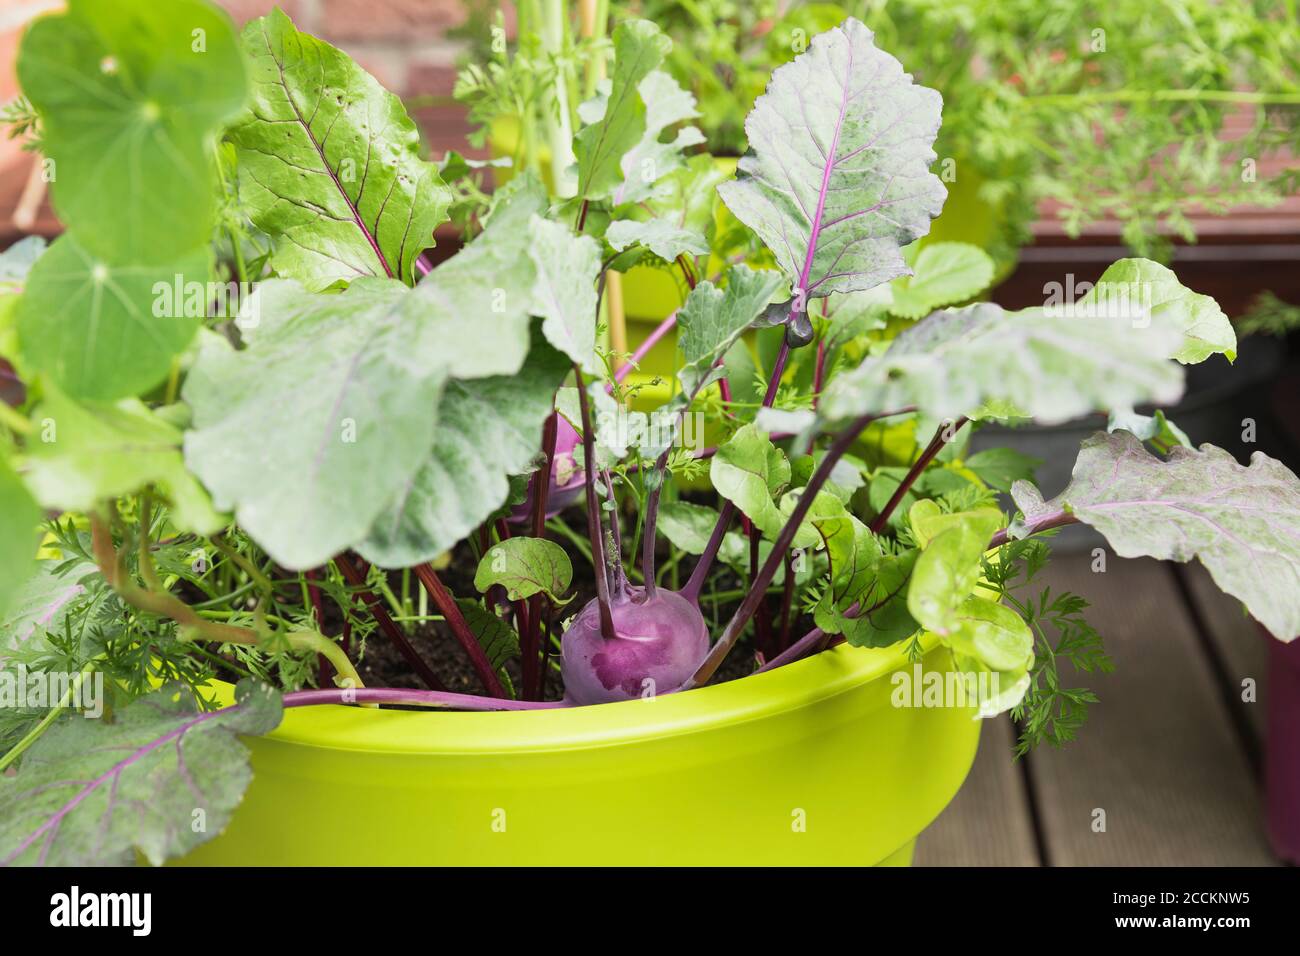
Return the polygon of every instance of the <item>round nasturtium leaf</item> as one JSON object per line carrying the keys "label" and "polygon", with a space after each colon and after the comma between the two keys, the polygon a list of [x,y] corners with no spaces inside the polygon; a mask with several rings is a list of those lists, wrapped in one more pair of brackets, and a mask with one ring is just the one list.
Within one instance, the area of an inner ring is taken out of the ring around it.
{"label": "round nasturtium leaf", "polygon": [[206,293],[195,295],[194,290],[205,290],[212,272],[208,248],[200,246],[176,260],[153,264],[117,265],[90,252],[72,234],[60,237],[31,269],[18,310],[19,350],[25,369],[46,374],[73,398],[108,400],[134,396],[160,384],[169,373],[174,356],[188,346],[199,327]]}
{"label": "round nasturtium leaf", "polygon": [[55,207],[65,225],[94,253],[123,262],[152,258],[207,243],[216,206],[212,149],[216,136],[243,106],[247,92],[246,69],[229,16],[213,6],[196,0],[116,0],[111,5],[93,0],[71,0],[67,13],[37,19],[24,36],[17,63],[22,90],[42,116],[42,143]]}

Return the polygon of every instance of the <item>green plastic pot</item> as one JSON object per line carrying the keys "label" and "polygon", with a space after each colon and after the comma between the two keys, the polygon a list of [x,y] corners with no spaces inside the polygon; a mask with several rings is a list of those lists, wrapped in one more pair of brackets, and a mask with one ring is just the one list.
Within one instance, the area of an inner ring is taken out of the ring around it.
{"label": "green plastic pot", "polygon": [[[892,673],[913,670],[902,647],[880,650],[843,647],[742,680],[653,699],[562,710],[498,713],[388,711],[332,706],[290,709],[279,730],[249,741],[255,778],[226,831],[181,861],[191,865],[865,865],[908,865],[915,839],[955,795],[974,760],[980,724],[969,708],[899,708],[891,705]],[[951,670],[951,654],[928,638],[925,668]]]}

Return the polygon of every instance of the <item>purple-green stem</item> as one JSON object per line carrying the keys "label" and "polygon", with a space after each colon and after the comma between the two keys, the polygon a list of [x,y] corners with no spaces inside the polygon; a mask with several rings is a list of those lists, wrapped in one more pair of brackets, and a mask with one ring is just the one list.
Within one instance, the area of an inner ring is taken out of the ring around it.
{"label": "purple-green stem", "polygon": [[509,696],[451,594],[443,584],[431,565],[424,563],[414,567],[414,572],[444,617],[454,636],[466,653],[476,674],[489,694],[500,699]]}
{"label": "purple-green stem", "polygon": [[[1032,534],[1078,523],[1079,519],[1074,515],[1064,510],[1060,510],[1039,517],[1025,523],[1026,535]],[[988,548],[993,548],[1002,546],[1008,542],[1008,529],[1004,528],[996,533],[991,539]]]}
{"label": "purple-green stem", "polygon": [[835,465],[870,422],[884,416],[875,414],[867,414],[856,419],[836,437],[800,495],[793,511],[779,534],[772,550],[750,586],[750,590],[704,661],[694,675],[680,689],[687,690],[705,683],[711,678],[734,644],[764,598],[766,590],[782,562],[803,520]]}
{"label": "purple-green stem", "polygon": [[588,533],[592,551],[602,636],[609,640],[615,639],[616,635],[613,624],[610,600],[610,586],[603,530],[596,499],[594,458],[595,452],[594,436],[588,396],[580,367],[575,363],[574,367],[581,413],[584,451],[585,491],[587,507]]}
{"label": "purple-green stem", "polygon": [[[540,686],[543,674],[541,636],[545,628],[541,619],[543,598],[540,594],[530,597],[526,631],[521,632],[521,641],[523,696],[527,699],[541,699]],[[557,413],[552,412],[543,427],[543,441],[544,461],[542,467],[534,474],[532,483],[533,503],[533,537],[540,539],[545,537],[546,505],[549,494],[558,428]]]}
{"label": "purple-green stem", "polygon": [[880,534],[887,525],[890,516],[925,469],[950,439],[949,433],[953,438],[968,421],[964,416],[951,423],[944,423],[940,425],[931,441],[906,474],[894,493],[881,511],[869,525],[869,530],[875,534]]}
{"label": "purple-green stem", "polygon": [[283,696],[283,706],[287,708],[328,704],[395,704],[439,708],[452,708],[468,711],[514,711],[556,709],[568,706],[562,701],[551,702],[515,700],[439,691],[397,688],[362,688],[358,689],[328,689],[291,692]]}

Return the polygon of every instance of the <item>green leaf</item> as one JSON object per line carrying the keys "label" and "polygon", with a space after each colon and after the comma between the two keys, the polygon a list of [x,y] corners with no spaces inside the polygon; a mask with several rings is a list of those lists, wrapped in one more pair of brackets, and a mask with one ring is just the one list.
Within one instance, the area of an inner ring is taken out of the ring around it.
{"label": "green leaf", "polygon": [[516,536],[497,543],[487,550],[479,562],[474,581],[475,587],[484,594],[494,585],[502,585],[511,601],[523,600],[542,592],[559,604],[566,603],[561,595],[568,590],[572,581],[572,566],[564,549],[548,539]]}
{"label": "green leaf", "polygon": [[715,231],[715,211],[717,203],[716,187],[731,175],[709,154],[697,154],[689,158],[684,165],[661,178],[655,185],[653,194],[645,199],[641,205],[650,210],[654,217],[691,234],[704,237],[707,244]]}
{"label": "green leaf", "polygon": [[1275,459],[1256,451],[1249,467],[1240,466],[1228,452],[1205,443],[1199,451],[1175,446],[1166,461],[1150,454],[1133,434],[1122,431],[1094,434],[1083,443],[1068,488],[1049,502],[1028,482],[1018,482],[1011,492],[1025,519],[1012,528],[1021,537],[1043,518],[1066,511],[1098,530],[1121,557],[1147,556],[1184,563],[1198,557],[1221,589],[1242,601],[1252,615],[1278,638],[1289,641],[1300,634],[1300,479]]}
{"label": "green leaf", "polygon": [[593,201],[607,197],[623,182],[624,174],[621,165],[622,158],[639,145],[647,131],[647,109],[638,89],[640,83],[658,67],[671,48],[671,42],[653,22],[629,18],[620,22],[613,32],[615,58],[610,93],[601,119],[582,129],[576,136],[574,147],[578,162],[578,198]]}
{"label": "green leaf", "polygon": [[1034,663],[1033,636],[1028,626],[1019,614],[995,601],[978,595],[972,595],[964,600],[949,619],[950,627],[946,642],[956,652],[976,659],[991,670],[1007,672],[1027,671]]}
{"label": "green leaf", "polygon": [[719,447],[710,464],[710,479],[719,495],[730,501],[768,537],[776,538],[785,522],[785,516],[774,499],[791,480],[791,468],[785,454],[770,442],[766,434],[750,423],[741,427],[729,440]]}
{"label": "green leaf", "polygon": [[664,219],[653,218],[645,221],[627,220],[616,220],[607,227],[604,238],[614,250],[621,251],[632,245],[641,245],[666,262],[671,263],[681,255],[695,256],[707,254],[710,250],[703,235],[675,225]]}
{"label": "green leaf", "polygon": [[[236,735],[259,735],[276,728],[282,716],[280,695],[269,686],[245,681],[237,687],[235,706],[213,711],[199,711],[189,688],[172,683],[124,708],[112,722],[71,717],[50,728],[26,754],[17,776],[0,776],[0,865],[96,866],[133,864],[138,851],[154,866],[185,853],[224,831],[252,777],[247,750]],[[203,810],[205,826],[194,826],[196,808]]]}
{"label": "green leaf", "polygon": [[542,330],[550,343],[591,374],[598,374],[602,370],[595,354],[598,299],[595,284],[601,265],[599,244],[590,237],[574,235],[568,226],[534,216],[529,223],[530,238],[529,253],[537,270],[532,311],[544,318]]}
{"label": "green leaf", "polygon": [[194,413],[194,428],[186,437],[185,460],[213,494],[219,508],[234,511],[240,525],[281,565],[294,570],[317,567],[362,538],[427,459],[433,444],[439,397],[456,353],[447,351],[434,322],[405,305],[411,294],[396,280],[361,278],[340,295],[307,295],[296,282],[275,279],[261,284],[253,297],[260,322],[244,332],[249,347],[239,352],[214,336],[206,340],[182,392]]}
{"label": "green leaf", "polygon": [[457,598],[456,602],[471,632],[483,650],[491,666],[506,687],[513,693],[509,675],[505,666],[508,661],[518,656],[520,652],[518,635],[513,628],[475,601]]}
{"label": "green leaf", "polygon": [[824,300],[829,325],[824,342],[828,350],[840,348],[858,336],[886,328],[892,300],[888,286],[880,286],[863,292],[833,294]]}
{"label": "green leaf", "polygon": [[1042,460],[1011,449],[1003,448],[995,448],[978,452],[965,459],[964,465],[990,487],[1002,492],[1008,492],[1016,480],[1032,480],[1036,468],[1042,464]]}
{"label": "green leaf", "polygon": [[737,178],[718,187],[721,197],[734,214],[760,236],[794,286],[797,300],[871,288],[908,272],[900,249],[928,231],[947,194],[942,182],[927,169],[936,157],[931,147],[940,125],[941,95],[913,83],[896,59],[875,47],[871,30],[851,17],[839,27],[815,36],[806,52],[773,72],[765,93],[758,98],[744,125],[752,151],[740,160]]}
{"label": "green leaf", "polygon": [[915,563],[908,592],[908,608],[914,618],[926,629],[946,638],[959,624],[955,617],[957,610],[972,593],[979,582],[983,555],[992,536],[1004,523],[1003,515],[996,509],[990,508],[935,517],[934,521],[944,520],[940,527],[929,526],[930,540]]}
{"label": "green leaf", "polygon": [[682,89],[674,78],[665,72],[653,69],[637,86],[638,97],[645,107],[645,131],[638,143],[620,157],[619,166],[624,180],[614,191],[610,201],[615,205],[642,201],[653,193],[657,182],[683,166],[682,150],[706,142],[703,134],[693,126],[681,128],[670,142],[662,142],[665,129],[678,123],[697,116],[694,96]]}
{"label": "green leaf", "polygon": [[210,253],[202,247],[173,261],[149,265],[132,263],[123,264],[91,254],[72,233],[58,238],[32,268],[18,307],[18,333],[24,369],[49,375],[67,393],[78,398],[109,400],[133,396],[157,386],[168,376],[175,356],[189,345],[199,327],[207,300],[175,302],[173,289],[205,290],[212,271]]}
{"label": "green leaf", "polygon": [[41,511],[22,481],[4,459],[0,456],[0,616],[4,613],[24,583],[35,572],[38,538],[37,528],[42,518]]}
{"label": "green leaf", "polygon": [[1097,410],[1150,402],[1169,405],[1182,395],[1183,371],[1167,360],[1179,339],[1179,332],[1162,322],[1135,329],[1124,317],[1099,317],[1085,321],[1037,308],[1012,313],[989,302],[970,307],[936,312],[899,334],[886,352],[836,376],[823,393],[819,411],[827,421],[849,418],[871,411],[880,412],[914,405],[926,416],[942,420],[965,415],[978,418],[984,405],[988,417],[1007,417],[1011,411],[1047,424],[1056,424]]}
{"label": "green leaf", "polygon": [[207,534],[218,530],[225,523],[214,510],[205,492],[185,468],[181,455],[182,433],[133,398],[115,403],[78,403],[48,385],[44,400],[32,416],[38,428],[37,438],[28,443],[28,486],[43,508],[59,511],[90,511],[104,501],[135,492],[154,484],[171,500],[173,521],[179,529]]}
{"label": "green leaf", "polygon": [[[868,586],[856,595],[848,594],[838,602],[834,601],[830,592],[825,593],[814,614],[814,623],[826,633],[842,633],[852,646],[886,647],[913,636],[920,628],[907,608],[907,588],[917,556],[916,550],[894,555],[878,555],[874,561]],[[861,605],[855,617],[846,617],[844,606],[853,602]]]}
{"label": "green leaf", "polygon": [[892,301],[889,311],[904,318],[919,319],[940,307],[957,303],[974,297],[986,289],[993,278],[994,262],[986,252],[977,246],[959,242],[937,242],[926,245],[921,249],[913,266],[915,275],[898,279],[891,285]]}
{"label": "green leaf", "polygon": [[[78,601],[88,590],[80,581],[99,572],[95,565],[83,559],[34,561],[36,552],[34,545],[30,555],[35,571],[25,576],[0,580],[0,589],[7,584],[16,587],[6,613],[0,601],[0,663],[8,651],[17,649],[31,640],[51,633],[61,634],[68,616],[77,610]],[[7,536],[6,543],[17,539]]]}
{"label": "green leaf", "polygon": [[67,13],[35,19],[24,36],[17,63],[22,89],[42,116],[42,151],[55,162],[52,192],[57,212],[92,256],[122,265],[151,260],[206,245],[215,215],[216,190],[212,154],[214,136],[243,106],[247,91],[246,71],[229,17],[210,4],[193,0],[120,0],[108,5],[94,0],[70,0]]}
{"label": "green leaf", "polygon": [[532,219],[546,212],[547,199],[544,187],[533,175],[520,175],[496,194],[496,201],[480,235],[422,279],[403,305],[411,320],[428,325],[441,343],[439,351],[446,361],[454,362],[456,376],[462,379],[514,374],[521,368],[530,349],[530,315],[535,309],[538,278],[533,256]]}
{"label": "green leaf", "polygon": [[286,15],[276,8],[267,16],[251,22],[243,29],[242,44],[251,64],[254,97],[247,115],[227,134],[238,150],[240,194],[254,223],[276,241],[270,264],[279,275],[297,280],[313,291],[362,276],[391,277],[412,284],[417,255],[433,244],[433,230],[446,219],[450,196],[434,165],[421,159],[419,132],[400,101],[342,51],[297,30]]}
{"label": "green leaf", "polygon": [[657,521],[658,528],[673,545],[689,554],[698,555],[703,553],[719,518],[716,510],[687,502],[665,502],[660,505]]}
{"label": "green leaf", "polygon": [[1213,298],[1185,288],[1169,268],[1146,259],[1130,258],[1120,260],[1109,266],[1093,288],[1074,305],[1075,314],[1088,314],[1090,309],[1104,309],[1134,318],[1138,312],[1145,319],[1168,324],[1182,331],[1182,343],[1167,356],[1185,364],[1197,364],[1215,354],[1224,354],[1231,362],[1236,356],[1236,334],[1230,321]]}
{"label": "green leaf", "polygon": [[[1130,432],[1142,440],[1151,442],[1158,452],[1165,454],[1175,446],[1194,447],[1190,439],[1185,432],[1166,418],[1162,410],[1156,409],[1152,416],[1141,415],[1130,409],[1118,409],[1112,411],[1107,424],[1107,431],[1112,432],[1122,430]],[[1021,477],[1032,479],[1032,474]]]}
{"label": "green leaf", "polygon": [[779,274],[768,270],[756,271],[741,264],[729,268],[726,289],[719,289],[707,280],[700,282],[691,292],[678,313],[679,347],[683,356],[683,364],[677,373],[685,396],[692,399],[708,380],[711,368],[755,322],[784,282]]}
{"label": "green leaf", "polygon": [[382,567],[406,567],[435,558],[461,540],[507,501],[510,491],[509,476],[530,470],[541,448],[543,423],[551,412],[555,391],[571,368],[567,359],[534,333],[534,343],[523,368],[517,374],[449,383],[441,399],[433,445],[416,471],[389,498],[358,549],[363,556]]}

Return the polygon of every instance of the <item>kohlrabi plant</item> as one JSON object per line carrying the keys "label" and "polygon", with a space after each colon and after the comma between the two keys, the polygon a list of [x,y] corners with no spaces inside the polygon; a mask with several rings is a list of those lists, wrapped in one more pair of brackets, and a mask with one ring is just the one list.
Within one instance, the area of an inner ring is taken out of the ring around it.
{"label": "kohlrabi plant", "polygon": [[[1147,260],[1118,261],[1084,299],[1015,312],[976,301],[993,273],[986,256],[958,243],[915,248],[945,201],[933,150],[942,104],[850,18],[773,73],[744,125],[750,150],[728,177],[680,131],[694,104],[662,68],[671,44],[653,22],[626,19],[612,30],[613,64],[576,108],[566,191],[523,169],[493,195],[448,189],[399,101],[339,50],[302,32],[278,9],[236,34],[226,17],[203,0],[70,0],[66,12],[38,19],[24,36],[18,64],[66,232],[43,251],[30,243],[6,254],[0,274],[0,347],[25,384],[21,405],[0,404],[0,694],[15,694],[14,667],[49,694],[23,700],[0,725],[0,862],[19,863],[162,862],[222,830],[250,778],[239,736],[273,730],[284,708],[326,704],[546,711],[691,692],[715,680],[780,667],[840,643],[951,655],[960,671],[997,677],[977,713],[1022,715],[1026,745],[1072,737],[1092,694],[1065,682],[1064,662],[1086,671],[1110,666],[1076,596],[1024,593],[1048,557],[1044,537],[1069,522],[1091,524],[1121,556],[1196,559],[1278,639],[1300,634],[1300,480],[1258,452],[1247,468],[1145,409],[1178,399],[1185,364],[1234,355],[1233,328],[1215,303]],[[608,345],[598,318],[609,272],[637,260],[678,271],[691,290],[677,313],[678,359],[669,399],[652,412],[630,411],[625,355]],[[1009,452],[965,453],[968,434],[985,421],[1059,423],[1101,409],[1112,426],[1083,444],[1070,486],[1051,498],[1031,484],[1034,461]],[[436,267],[424,255],[454,200],[477,235]],[[391,645],[404,670],[370,677],[375,641]],[[98,698],[110,720],[73,717]],[[208,809],[205,829],[187,825],[195,801]],[[718,201],[739,225],[719,228]],[[711,493],[687,488],[707,473]],[[213,679],[239,683],[233,699]]]}

